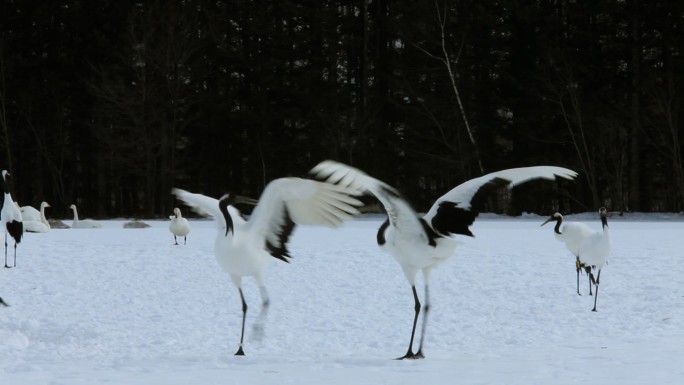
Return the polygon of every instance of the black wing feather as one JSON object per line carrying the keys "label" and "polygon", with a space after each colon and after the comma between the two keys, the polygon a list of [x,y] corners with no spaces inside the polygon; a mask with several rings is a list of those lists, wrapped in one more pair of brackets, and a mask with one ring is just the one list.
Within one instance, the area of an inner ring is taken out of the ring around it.
{"label": "black wing feather", "polygon": [[285,262],[290,262],[285,258],[292,258],[287,247],[287,243],[295,227],[295,223],[292,220],[289,213],[286,208],[284,208],[283,221],[277,233],[278,241],[276,245],[273,244],[267,240],[266,243],[266,248],[272,256]]}
{"label": "black wing feather", "polygon": [[459,234],[473,237],[474,236],[468,227],[473,224],[480,211],[484,206],[487,197],[490,193],[508,185],[510,181],[502,178],[496,177],[481,186],[472,197],[468,208],[459,207],[460,202],[444,201],[440,203],[436,214],[432,219],[431,223],[433,228],[440,234]]}

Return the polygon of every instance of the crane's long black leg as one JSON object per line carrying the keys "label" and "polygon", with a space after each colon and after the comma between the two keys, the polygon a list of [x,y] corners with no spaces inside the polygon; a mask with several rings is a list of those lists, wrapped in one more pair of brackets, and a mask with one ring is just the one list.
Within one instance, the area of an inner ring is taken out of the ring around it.
{"label": "crane's long black leg", "polygon": [[1,297],[0,299],[0,305],[7,307],[9,307],[9,306]]}
{"label": "crane's long black leg", "polygon": [[600,280],[601,268],[600,270],[599,268],[598,273],[595,283],[596,287],[595,295],[594,308],[591,310],[595,312],[597,311],[596,307],[599,289]]}
{"label": "crane's long black leg", "polygon": [[184,236],[184,245],[186,245],[187,240],[187,236]]}
{"label": "crane's long black leg", "polygon": [[5,239],[4,243],[5,247],[5,268],[10,268],[10,267],[7,262],[7,233],[5,233]]}
{"label": "crane's long black leg", "polygon": [[586,266],[585,269],[586,272],[588,277],[589,277],[589,295],[591,296],[593,295],[592,291],[593,275],[590,266]]}
{"label": "crane's long black leg", "polygon": [[581,296],[581,294],[579,290],[580,280],[580,276],[581,264],[578,256],[576,259],[577,283],[577,294]]}
{"label": "crane's long black leg", "polygon": [[416,289],[414,284],[412,288],[414,299],[414,308],[415,312],[410,342],[407,352],[404,356],[397,358],[398,360],[405,359],[411,359],[416,358],[412,347],[414,339],[418,316],[419,316],[421,306]]}
{"label": "crane's long black leg", "polygon": [[425,358],[422,352],[422,348],[423,348],[426,331],[427,320],[430,307],[429,294],[429,288],[427,284],[425,286],[425,304],[423,307],[423,320],[422,324],[421,333],[420,343],[418,351],[413,358],[418,359]]}
{"label": "crane's long black leg", "polygon": [[242,292],[241,288],[238,288],[242,304],[243,317],[242,322],[241,332],[240,343],[239,348],[235,355],[240,356],[244,356],[245,354],[243,349],[244,333],[246,317],[247,310],[248,308],[244,298],[243,292]]}
{"label": "crane's long black leg", "polygon": [[176,236],[174,234],[174,244],[177,245],[178,245]]}

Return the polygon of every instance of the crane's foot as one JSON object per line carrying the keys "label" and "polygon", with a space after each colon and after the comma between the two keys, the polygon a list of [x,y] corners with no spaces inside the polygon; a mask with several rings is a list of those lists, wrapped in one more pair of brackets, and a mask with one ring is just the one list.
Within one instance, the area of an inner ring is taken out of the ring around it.
{"label": "crane's foot", "polygon": [[423,356],[422,352],[414,353],[410,351],[408,351],[404,356],[394,359],[397,360],[402,360],[407,359],[411,360],[418,359],[424,359],[424,354]]}
{"label": "crane's foot", "polygon": [[9,307],[9,305],[5,302],[4,301],[1,297],[0,300],[0,305],[4,306],[5,307]]}
{"label": "crane's foot", "polygon": [[234,355],[237,356],[245,356],[245,354],[241,345],[238,350]]}

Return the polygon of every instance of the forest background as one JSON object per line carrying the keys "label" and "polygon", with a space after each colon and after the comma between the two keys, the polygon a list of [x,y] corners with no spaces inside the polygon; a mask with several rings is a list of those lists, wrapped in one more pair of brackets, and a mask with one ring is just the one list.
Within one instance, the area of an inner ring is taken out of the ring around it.
{"label": "forest background", "polygon": [[465,180],[500,169],[541,164],[564,166],[581,172],[575,183],[533,184],[510,196],[502,193],[489,208],[505,207],[508,214],[593,211],[603,205],[614,211],[680,211],[684,208],[683,97],[684,1],[522,0],[370,0],[100,1],[66,0],[55,1],[3,0],[0,13],[0,164],[14,174],[15,197],[21,205],[37,205],[44,200],[53,204],[52,215],[66,214],[68,204],[77,203],[81,212],[93,217],[168,216],[175,203],[168,191],[175,186],[217,197],[228,190],[256,197],[270,180],[284,176],[301,176],[322,159],[336,159],[355,166],[399,188],[419,210],[426,210],[434,199]]}

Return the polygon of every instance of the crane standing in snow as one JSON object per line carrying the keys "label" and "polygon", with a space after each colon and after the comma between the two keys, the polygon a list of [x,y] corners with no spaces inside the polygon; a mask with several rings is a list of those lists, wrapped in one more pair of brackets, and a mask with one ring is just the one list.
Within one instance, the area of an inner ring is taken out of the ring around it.
{"label": "crane standing in snow", "polygon": [[7,233],[15,240],[14,249],[14,263],[13,267],[16,267],[16,248],[18,243],[20,243],[23,233],[23,224],[20,209],[14,201],[11,195],[11,175],[4,169],[2,173],[3,180],[4,200],[0,216],[5,229],[5,269],[10,267],[7,262]]}
{"label": "crane standing in snow", "polygon": [[[233,194],[224,195],[220,200],[174,188],[171,192],[179,199],[203,213],[213,216],[219,228],[214,247],[215,256],[220,266],[227,273],[238,290],[242,305],[242,323],[239,347],[235,355],[244,355],[243,343],[246,316],[248,308],[242,290],[242,277],[251,276],[255,278],[259,287],[262,300],[262,314],[267,310],[269,299],[263,280],[263,271],[272,257],[287,262],[290,257],[287,244],[296,224],[338,227],[343,221],[358,213],[357,207],[363,204],[351,196],[355,192],[348,188],[329,183],[297,178],[281,178],[272,181],[267,185],[261,196],[248,221],[244,220],[234,205],[242,203],[256,204],[256,201]],[[259,321],[255,326],[255,330],[260,331],[261,327]]]}
{"label": "crane standing in snow", "polygon": [[[395,188],[352,167],[332,161],[324,161],[312,169],[311,173],[330,182],[349,186],[358,190],[370,192],[381,202],[387,212],[388,218],[380,227],[377,234],[377,242],[380,247],[390,253],[400,265],[411,287],[414,300],[414,318],[409,345],[406,354],[398,359],[416,359],[425,358],[422,350],[426,330],[427,316],[430,308],[429,293],[429,285],[430,275],[433,269],[452,255],[459,242],[451,234],[473,236],[469,228],[483,206],[488,193],[502,187],[512,187],[534,179],[576,178],[577,173],[566,168],[547,166],[527,167],[500,171],[470,180],[456,187],[438,199],[426,215],[420,217]],[[416,288],[416,276],[418,271],[422,271],[425,285],[425,299],[420,344],[417,352],[413,353],[413,345],[418,318],[421,306]]]}
{"label": "crane standing in snow", "polygon": [[[584,239],[595,233],[590,227],[583,223],[577,222],[569,222],[563,223],[563,217],[560,213],[556,212],[540,226],[543,226],[552,221],[556,221],[556,224],[554,228],[554,234],[556,239],[564,243],[566,247],[576,258],[577,286],[577,294],[581,295],[579,288],[580,272],[582,268],[579,256],[579,249]],[[589,295],[592,295],[591,279],[589,281]],[[590,269],[587,269],[587,275],[589,277]]]}
{"label": "crane standing in snow", "polygon": [[[596,306],[597,302],[600,280],[601,270],[604,267],[611,252],[611,242],[607,219],[607,211],[605,207],[599,208],[599,214],[602,225],[602,232],[597,232],[586,238],[582,243],[579,250],[579,256],[582,266],[588,271],[591,281],[595,286],[594,306],[592,311],[597,312]],[[595,278],[593,273],[594,269],[599,272]]]}

